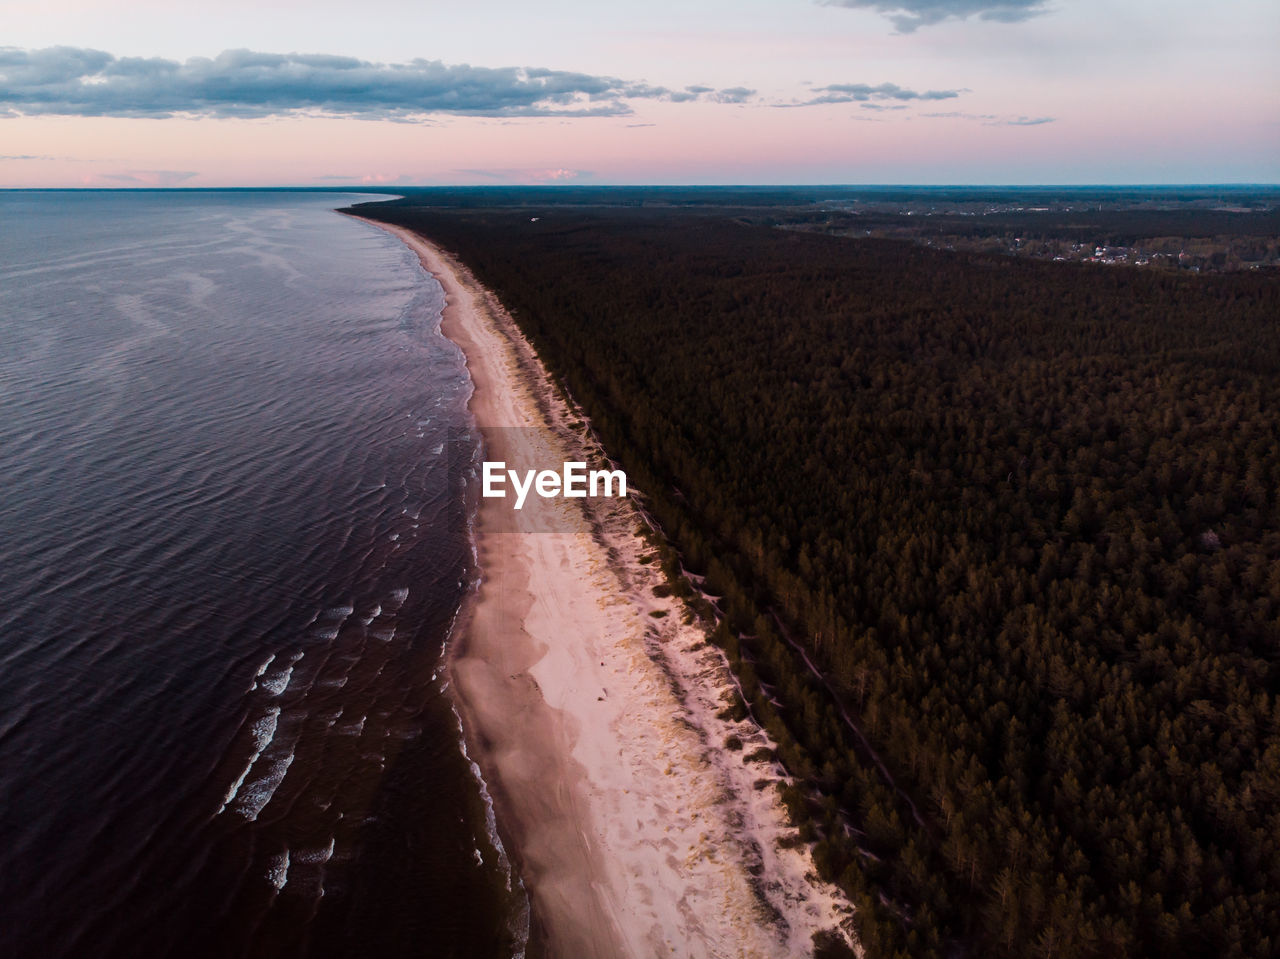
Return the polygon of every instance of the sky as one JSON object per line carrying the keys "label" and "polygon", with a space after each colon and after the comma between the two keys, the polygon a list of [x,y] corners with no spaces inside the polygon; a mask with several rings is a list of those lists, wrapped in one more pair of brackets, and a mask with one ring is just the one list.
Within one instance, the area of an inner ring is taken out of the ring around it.
{"label": "sky", "polygon": [[655,0],[629,4],[558,0],[218,0],[5,0],[0,9],[0,187],[435,185],[538,183],[621,184],[861,184],[1280,183],[1280,4],[1273,0],[840,0]]}

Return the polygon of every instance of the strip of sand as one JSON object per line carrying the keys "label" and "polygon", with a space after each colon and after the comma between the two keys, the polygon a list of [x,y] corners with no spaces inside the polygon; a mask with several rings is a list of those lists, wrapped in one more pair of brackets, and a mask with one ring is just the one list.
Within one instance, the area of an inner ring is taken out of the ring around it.
{"label": "strip of sand", "polygon": [[[816,930],[838,930],[849,941],[851,909],[832,886],[817,881],[808,849],[795,846],[777,790],[785,774],[770,758],[768,737],[754,724],[721,717],[733,683],[723,657],[684,616],[679,602],[653,594],[662,579],[638,530],[641,514],[628,499],[547,500],[538,511],[514,511],[511,499],[481,499],[476,525],[481,584],[449,666],[467,741],[494,798],[500,831],[530,894],[533,917],[532,950],[559,957],[678,956],[796,956],[808,953]],[[396,235],[413,249],[447,294],[441,330],[463,350],[474,385],[470,408],[485,442],[485,458],[522,470],[574,461],[603,462],[577,416],[555,392],[538,358],[500,305],[460,264],[411,231],[366,220]],[[743,747],[725,747],[733,736]]]}

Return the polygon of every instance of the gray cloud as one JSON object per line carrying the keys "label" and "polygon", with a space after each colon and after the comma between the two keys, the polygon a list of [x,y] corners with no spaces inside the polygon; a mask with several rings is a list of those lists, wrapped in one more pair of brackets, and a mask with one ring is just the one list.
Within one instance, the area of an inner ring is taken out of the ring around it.
{"label": "gray cloud", "polygon": [[227,50],[215,58],[193,58],[183,62],[158,58],[117,57],[102,51],[65,47],[30,50],[0,47],[0,116],[55,115],[163,118],[178,115],[249,118],[295,114],[402,120],[437,114],[495,117],[572,117],[629,115],[629,100],[643,100],[740,102],[755,91],[688,87],[681,91],[617,78],[541,68],[484,68],[419,59],[406,63],[386,64],[333,55],[263,53],[246,50]]}
{"label": "gray cloud", "polygon": [[998,119],[995,115],[987,114],[975,114],[953,111],[946,112],[934,112],[921,114],[921,116],[927,118],[977,120],[994,122]]}
{"label": "gray cloud", "polygon": [[701,95],[714,92],[712,88],[699,85],[695,86],[686,86],[682,91],[673,91],[669,93],[668,98],[674,102],[685,102],[698,99]]}
{"label": "gray cloud", "polygon": [[1013,126],[1033,126],[1056,122],[1056,117],[1038,117],[1030,118],[1025,116],[1011,117],[988,114],[975,114],[959,112],[934,112],[920,115],[927,118],[960,119],[980,122],[986,125]]}
{"label": "gray cloud", "polygon": [[937,23],[947,19],[965,19],[975,15],[981,19],[1004,22],[1020,22],[1046,12],[1045,0],[819,0],[823,5],[871,9],[889,18],[899,32],[908,33],[920,27]]}
{"label": "gray cloud", "polygon": [[45,155],[0,155],[0,161],[48,161],[57,159],[56,157]]}
{"label": "gray cloud", "polygon": [[808,100],[775,105],[785,107],[794,107],[857,102],[863,103],[873,101],[908,101],[912,100],[933,101],[957,98],[961,94],[962,90],[930,90],[923,93],[901,87],[892,83],[882,83],[877,85],[859,84],[835,84],[814,88],[814,92],[819,95]]}

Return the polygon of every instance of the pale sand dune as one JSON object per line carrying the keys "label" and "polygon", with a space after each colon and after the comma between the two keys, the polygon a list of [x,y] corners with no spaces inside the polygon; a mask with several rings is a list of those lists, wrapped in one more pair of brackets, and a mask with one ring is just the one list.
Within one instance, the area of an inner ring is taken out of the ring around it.
{"label": "pale sand dune", "polygon": [[[781,768],[744,757],[770,741],[755,725],[716,718],[732,681],[720,652],[706,644],[699,628],[682,624],[679,604],[652,596],[662,574],[638,559],[649,551],[635,533],[641,517],[629,500],[554,500],[554,532],[529,532],[535,513],[513,511],[510,500],[480,499],[478,545],[482,582],[449,669],[469,744],[494,796],[500,828],[532,898],[535,936],[553,957],[796,956],[808,954],[814,931],[850,926],[851,909],[834,888],[815,879],[808,849],[784,849],[777,840],[792,833],[778,798]],[[522,469],[576,459],[602,465],[601,454],[567,424],[578,419],[553,392],[540,362],[503,310],[460,264],[409,231],[378,224],[410,245],[447,292],[442,331],[463,349],[475,387],[470,407],[486,441],[486,457]],[[730,733],[744,741],[740,752],[723,748]]]}

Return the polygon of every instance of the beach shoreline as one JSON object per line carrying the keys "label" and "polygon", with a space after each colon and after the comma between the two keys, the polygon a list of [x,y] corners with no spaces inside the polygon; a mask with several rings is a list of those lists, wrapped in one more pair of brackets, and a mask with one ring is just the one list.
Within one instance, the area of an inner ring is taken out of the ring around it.
{"label": "beach shoreline", "polygon": [[[505,846],[531,898],[530,955],[601,957],[669,954],[789,956],[809,951],[814,932],[835,930],[852,945],[851,909],[835,889],[815,878],[808,848],[796,844],[777,791],[786,774],[771,758],[772,744],[758,727],[725,716],[733,683],[723,659],[680,603],[664,594],[638,509],[628,500],[554,500],[541,514],[515,512],[509,500],[481,499],[476,518],[476,553],[481,581],[462,611],[448,666],[469,752],[483,772]],[[579,414],[557,393],[536,354],[497,300],[450,256],[408,229],[364,220],[402,239],[446,292],[440,331],[463,351],[474,387],[470,408],[489,458],[522,468],[575,459],[604,463]]]}

